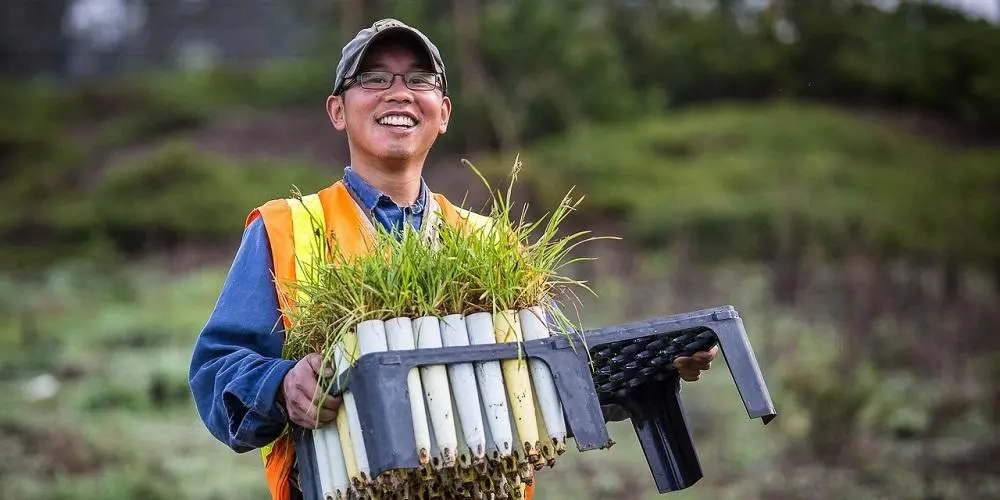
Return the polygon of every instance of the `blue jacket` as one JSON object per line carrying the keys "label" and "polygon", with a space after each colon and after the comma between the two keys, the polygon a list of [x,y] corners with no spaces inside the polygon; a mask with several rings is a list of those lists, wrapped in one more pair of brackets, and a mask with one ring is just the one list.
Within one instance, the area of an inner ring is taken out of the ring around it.
{"label": "blue jacket", "polygon": [[[272,277],[273,265],[268,238],[262,221],[259,217],[246,230],[214,309],[196,341],[189,370],[189,383],[199,415],[213,436],[237,452],[247,452],[267,445],[279,436],[287,421],[287,413],[275,399],[285,375],[296,363],[281,357],[284,333]],[[406,220],[419,229],[429,190],[423,180],[417,202],[407,207],[399,207],[386,195],[368,184],[347,166],[344,175],[345,184],[358,203],[376,220],[389,230],[401,230]]]}

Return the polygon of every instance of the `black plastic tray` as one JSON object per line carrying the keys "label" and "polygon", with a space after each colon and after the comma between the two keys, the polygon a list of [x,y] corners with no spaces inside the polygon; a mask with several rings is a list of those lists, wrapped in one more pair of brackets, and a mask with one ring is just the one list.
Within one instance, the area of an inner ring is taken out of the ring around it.
{"label": "black plastic tray", "polygon": [[[585,331],[584,339],[558,336],[521,343],[523,353],[513,343],[372,353],[361,356],[353,367],[343,374],[331,392],[336,395],[350,387],[356,402],[372,478],[389,469],[418,467],[416,447],[411,421],[406,379],[410,368],[426,365],[461,363],[526,357],[541,359],[550,366],[566,419],[567,429],[581,452],[612,446],[601,405],[615,405],[621,408],[632,422],[660,494],[690,487],[703,476],[681,403],[679,376],[671,364],[676,357],[708,349],[718,343],[750,418],[760,418],[765,425],[777,415],[738,312],[730,305]],[[294,429],[300,482],[305,500],[319,500],[310,430]]]}

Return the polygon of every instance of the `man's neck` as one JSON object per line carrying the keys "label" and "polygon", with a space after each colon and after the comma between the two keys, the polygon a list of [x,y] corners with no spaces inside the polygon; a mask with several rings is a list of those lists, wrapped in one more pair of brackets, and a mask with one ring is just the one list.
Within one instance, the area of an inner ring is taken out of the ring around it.
{"label": "man's neck", "polygon": [[385,166],[374,163],[362,162],[352,162],[351,167],[354,172],[372,186],[390,197],[397,205],[404,206],[411,205],[418,199],[420,192],[422,165],[418,163],[406,166],[401,165]]}

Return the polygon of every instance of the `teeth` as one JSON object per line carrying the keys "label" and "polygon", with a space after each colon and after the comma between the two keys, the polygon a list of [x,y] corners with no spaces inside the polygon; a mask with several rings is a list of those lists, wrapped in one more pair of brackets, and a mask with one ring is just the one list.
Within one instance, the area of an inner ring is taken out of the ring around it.
{"label": "teeth", "polygon": [[404,115],[388,115],[378,120],[378,124],[379,123],[383,125],[402,126],[411,127],[416,125],[415,121],[411,117]]}

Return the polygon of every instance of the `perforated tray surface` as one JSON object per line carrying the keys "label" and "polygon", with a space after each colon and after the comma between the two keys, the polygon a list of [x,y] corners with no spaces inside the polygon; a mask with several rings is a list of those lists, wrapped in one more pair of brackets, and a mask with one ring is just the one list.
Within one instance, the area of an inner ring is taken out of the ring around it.
{"label": "perforated tray surface", "polygon": [[655,335],[605,344],[591,350],[594,367],[593,377],[596,391],[602,399],[611,396],[622,398],[652,382],[664,382],[677,375],[673,363],[677,357],[690,356],[697,352],[710,349],[718,340],[714,331],[702,328],[683,332]]}

